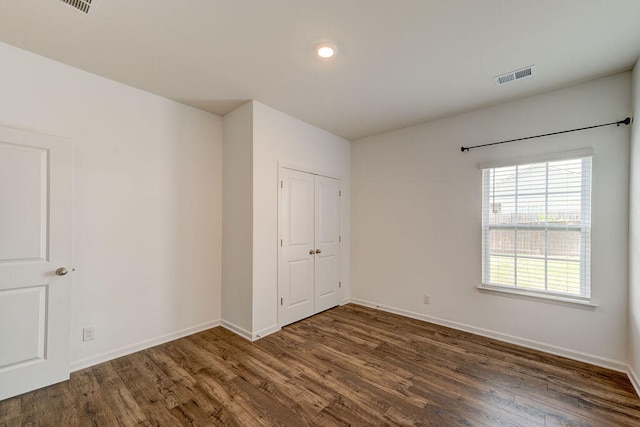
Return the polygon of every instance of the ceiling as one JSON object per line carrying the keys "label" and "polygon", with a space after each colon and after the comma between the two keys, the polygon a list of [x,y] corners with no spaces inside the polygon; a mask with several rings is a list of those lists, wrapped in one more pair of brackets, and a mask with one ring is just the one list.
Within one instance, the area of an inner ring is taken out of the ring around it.
{"label": "ceiling", "polygon": [[[67,64],[222,116],[251,98],[350,140],[505,101],[630,69],[640,55],[640,0],[195,0],[94,0],[87,15],[58,0],[0,0],[0,40]],[[497,87],[493,76],[536,64],[535,76]],[[329,61],[315,57],[311,47],[321,40],[337,44],[338,54]]]}

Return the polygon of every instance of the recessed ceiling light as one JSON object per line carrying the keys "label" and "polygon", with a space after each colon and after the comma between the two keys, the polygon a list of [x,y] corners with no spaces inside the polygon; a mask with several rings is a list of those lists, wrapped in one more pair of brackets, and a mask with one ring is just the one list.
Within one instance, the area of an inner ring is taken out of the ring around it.
{"label": "recessed ceiling light", "polygon": [[335,45],[327,42],[323,42],[315,45],[314,48],[314,52],[320,57],[324,59],[328,59],[334,56],[337,49]]}

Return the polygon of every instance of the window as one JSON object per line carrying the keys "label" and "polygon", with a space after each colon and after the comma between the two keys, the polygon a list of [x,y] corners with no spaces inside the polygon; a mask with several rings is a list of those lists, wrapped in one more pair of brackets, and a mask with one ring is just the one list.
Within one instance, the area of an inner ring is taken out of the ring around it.
{"label": "window", "polygon": [[495,167],[483,167],[483,237],[483,286],[497,286],[588,299],[590,295],[591,156],[580,152],[580,157],[546,159],[546,161]]}

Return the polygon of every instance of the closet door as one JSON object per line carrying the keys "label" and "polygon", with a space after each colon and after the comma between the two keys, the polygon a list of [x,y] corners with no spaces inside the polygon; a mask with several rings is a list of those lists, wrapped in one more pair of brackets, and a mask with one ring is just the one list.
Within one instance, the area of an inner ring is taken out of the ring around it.
{"label": "closet door", "polygon": [[281,185],[280,219],[281,223],[281,246],[279,268],[280,326],[284,326],[338,305],[341,299],[339,266],[340,240],[340,184],[339,180],[283,168],[280,175]]}
{"label": "closet door", "polygon": [[340,195],[339,180],[316,175],[315,180],[315,245],[316,249],[314,286],[315,290],[315,313],[340,305],[339,281],[340,219]]}
{"label": "closet door", "polygon": [[281,169],[281,244],[280,277],[280,324],[283,326],[314,314],[314,262],[315,258],[314,185],[314,175],[287,169]]}

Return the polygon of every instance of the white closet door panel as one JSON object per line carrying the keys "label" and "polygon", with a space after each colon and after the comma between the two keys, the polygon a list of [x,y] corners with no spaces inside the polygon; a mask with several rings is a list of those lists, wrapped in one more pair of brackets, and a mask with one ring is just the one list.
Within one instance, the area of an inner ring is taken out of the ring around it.
{"label": "white closet door panel", "polygon": [[313,270],[313,262],[307,258],[299,260],[293,260],[288,262],[288,273],[289,283],[296,286],[290,286],[288,296],[289,307],[294,307],[298,305],[308,303],[313,297],[312,291],[313,287],[313,276],[311,273]]}
{"label": "white closet door panel", "polygon": [[287,204],[289,208],[288,211],[288,226],[285,235],[288,239],[290,247],[302,247],[307,248],[313,244],[314,237],[313,210],[313,187],[308,176],[301,176],[297,177],[291,177],[287,180],[288,190]]}
{"label": "white closet door panel", "polygon": [[[327,298],[330,297],[337,292],[339,279],[339,274],[338,255],[321,253],[316,258],[316,267],[315,294],[318,302],[322,302],[323,298]],[[327,308],[321,308],[317,311],[321,311]]]}
{"label": "white closet door panel", "polygon": [[319,312],[335,306],[339,305],[341,297],[339,282],[340,222],[340,184],[339,180],[321,176],[315,176],[315,218],[316,246],[317,250],[315,266],[315,312]]}
{"label": "white closet door panel", "polygon": [[282,232],[280,272],[282,276],[280,293],[280,324],[283,326],[314,314],[314,255],[310,253],[314,247],[314,183],[312,175],[296,171],[283,169],[281,176]]}

